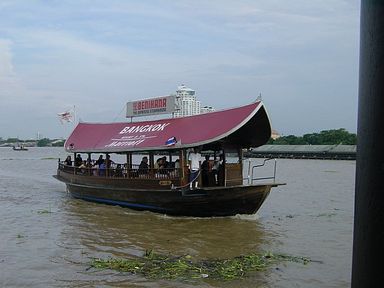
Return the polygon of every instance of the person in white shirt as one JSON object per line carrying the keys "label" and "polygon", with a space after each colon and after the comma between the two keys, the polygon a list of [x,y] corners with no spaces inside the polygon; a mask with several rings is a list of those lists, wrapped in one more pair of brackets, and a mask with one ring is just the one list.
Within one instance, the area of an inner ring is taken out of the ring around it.
{"label": "person in white shirt", "polygon": [[195,187],[197,187],[198,182],[196,181],[197,179],[200,167],[201,155],[202,154],[198,153],[196,148],[193,148],[193,151],[190,152],[188,158],[189,162],[190,174],[189,178],[190,186],[191,190],[193,187],[193,182],[195,182]]}

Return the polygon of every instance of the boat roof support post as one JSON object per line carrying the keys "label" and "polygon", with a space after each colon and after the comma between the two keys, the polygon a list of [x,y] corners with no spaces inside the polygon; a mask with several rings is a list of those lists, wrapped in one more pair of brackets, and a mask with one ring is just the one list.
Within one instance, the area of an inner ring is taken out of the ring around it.
{"label": "boat roof support post", "polygon": [[154,167],[154,154],[151,150],[149,153],[149,165],[152,170]]}
{"label": "boat roof support post", "polygon": [[109,166],[107,162],[108,160],[107,161],[109,154],[110,153],[106,153],[105,161],[104,165],[105,163],[105,176],[108,177],[109,177],[109,170],[108,166]]}
{"label": "boat roof support post", "polygon": [[239,163],[242,164],[243,158],[243,149],[242,148],[238,148],[238,151]]}
{"label": "boat roof support post", "polygon": [[126,157],[127,155],[127,162],[126,160],[127,164],[127,169],[132,169],[132,154],[131,152],[127,152]]}

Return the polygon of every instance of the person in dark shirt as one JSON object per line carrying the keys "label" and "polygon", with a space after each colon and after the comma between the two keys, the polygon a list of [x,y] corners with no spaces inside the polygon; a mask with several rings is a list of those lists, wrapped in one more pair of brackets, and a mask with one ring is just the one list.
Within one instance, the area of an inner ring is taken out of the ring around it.
{"label": "person in dark shirt", "polygon": [[211,166],[209,160],[210,156],[208,155],[206,155],[204,160],[201,166],[202,172],[202,182],[203,186],[208,186],[209,184],[209,173],[211,170]]}
{"label": "person in dark shirt", "polygon": [[71,157],[69,154],[64,162],[64,164],[68,166],[72,166],[72,162]]}
{"label": "person in dark shirt", "polygon": [[82,164],[83,161],[82,158],[80,154],[77,154],[77,155],[74,162],[75,162],[75,166],[78,167]]}
{"label": "person in dark shirt", "polygon": [[148,164],[148,157],[144,156],[142,159],[142,160],[139,166],[139,174],[148,174],[149,167]]}
{"label": "person in dark shirt", "polygon": [[108,169],[110,169],[112,164],[116,163],[110,159],[110,155],[107,154],[105,161],[106,167]]}
{"label": "person in dark shirt", "polygon": [[94,166],[100,167],[101,164],[104,163],[103,155],[100,155],[98,159],[98,160],[95,161]]}

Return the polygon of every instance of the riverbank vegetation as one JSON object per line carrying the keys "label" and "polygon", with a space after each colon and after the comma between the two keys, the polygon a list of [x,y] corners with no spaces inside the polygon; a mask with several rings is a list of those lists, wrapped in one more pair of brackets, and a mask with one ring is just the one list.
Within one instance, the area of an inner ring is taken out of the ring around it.
{"label": "riverbank vegetation", "polygon": [[64,145],[65,139],[54,139],[44,138],[37,140],[23,140],[18,138],[14,138],[2,139],[0,136],[0,147],[10,147],[15,146],[15,147],[19,146],[28,147],[63,147]]}
{"label": "riverbank vegetation", "polygon": [[339,128],[341,129],[327,130],[321,131],[320,133],[316,133],[306,134],[302,136],[293,136],[295,135],[282,136],[276,139],[270,139],[267,144],[286,145],[340,145],[338,144],[347,145],[356,145],[357,139],[357,135],[353,133],[350,133],[343,128]]}

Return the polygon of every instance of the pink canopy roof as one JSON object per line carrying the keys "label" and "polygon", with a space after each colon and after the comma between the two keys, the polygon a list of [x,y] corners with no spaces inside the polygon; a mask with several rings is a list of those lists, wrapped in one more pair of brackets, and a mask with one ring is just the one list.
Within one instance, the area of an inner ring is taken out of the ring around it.
{"label": "pink canopy roof", "polygon": [[245,106],[186,117],[137,122],[105,123],[79,123],[65,143],[65,150],[73,152],[112,152],[162,150],[176,149],[194,147],[204,145],[223,145],[241,147],[257,147],[264,144],[270,139],[271,129],[268,117],[261,100]]}

